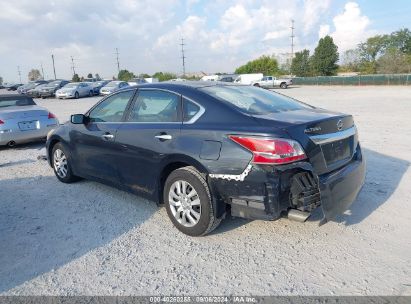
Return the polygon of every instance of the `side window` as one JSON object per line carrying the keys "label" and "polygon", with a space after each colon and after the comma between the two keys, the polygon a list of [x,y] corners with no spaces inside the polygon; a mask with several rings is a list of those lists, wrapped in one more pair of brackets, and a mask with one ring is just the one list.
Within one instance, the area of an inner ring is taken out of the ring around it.
{"label": "side window", "polygon": [[130,99],[133,95],[135,91],[129,91],[121,92],[109,97],[96,106],[89,114],[90,122],[120,122],[126,109],[128,103]]}
{"label": "side window", "polygon": [[133,108],[130,113],[128,121],[133,122],[179,122],[180,97],[178,95],[168,92],[153,90],[140,90],[137,99]]}
{"label": "side window", "polygon": [[272,77],[267,77],[267,80],[271,81],[272,79]]}
{"label": "side window", "polygon": [[183,101],[183,121],[186,122],[193,118],[200,110],[200,107],[197,105],[185,99]]}

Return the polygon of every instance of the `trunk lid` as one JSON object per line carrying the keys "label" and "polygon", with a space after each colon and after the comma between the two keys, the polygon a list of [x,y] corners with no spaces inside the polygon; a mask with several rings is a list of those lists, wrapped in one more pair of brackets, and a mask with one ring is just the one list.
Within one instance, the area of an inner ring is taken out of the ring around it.
{"label": "trunk lid", "polygon": [[10,120],[14,119],[19,120],[26,119],[38,118],[42,116],[48,116],[48,112],[49,111],[44,108],[37,106],[33,106],[29,105],[31,106],[16,106],[8,107],[0,109],[0,117],[6,120]]}
{"label": "trunk lid", "polygon": [[313,166],[315,173],[319,175],[332,171],[344,165],[350,161],[355,151],[357,143],[357,136],[354,124],[353,117],[350,115],[314,108],[304,109],[259,115],[254,115],[264,126],[280,128],[288,134],[293,139],[299,142],[302,146],[310,162]]}

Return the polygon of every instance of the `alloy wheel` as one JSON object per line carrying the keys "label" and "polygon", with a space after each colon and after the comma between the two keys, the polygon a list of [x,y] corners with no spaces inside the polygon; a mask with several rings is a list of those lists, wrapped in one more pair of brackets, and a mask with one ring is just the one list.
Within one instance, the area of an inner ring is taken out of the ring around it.
{"label": "alloy wheel", "polygon": [[68,168],[67,158],[63,151],[60,149],[56,149],[53,155],[53,165],[55,170],[57,174],[60,178],[64,178],[67,176]]}
{"label": "alloy wheel", "polygon": [[186,181],[182,180],[176,180],[171,186],[169,192],[168,198],[171,211],[173,215],[178,222],[185,227],[192,227],[196,225],[199,221],[201,216],[201,206],[200,199],[197,192],[191,184]]}

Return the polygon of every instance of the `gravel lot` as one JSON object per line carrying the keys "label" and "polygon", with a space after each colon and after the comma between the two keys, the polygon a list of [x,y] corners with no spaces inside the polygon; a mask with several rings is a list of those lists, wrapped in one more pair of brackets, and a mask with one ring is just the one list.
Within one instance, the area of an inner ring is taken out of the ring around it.
{"label": "gravel lot", "polygon": [[[94,182],[84,181],[69,185],[59,183],[45,161],[38,161],[37,156],[45,154],[44,144],[40,143],[0,150],[0,294],[39,295],[229,295],[411,295],[411,176],[409,168],[411,160],[411,87],[299,87],[279,91],[317,106],[354,114],[367,162],[367,178],[363,190],[349,211],[334,222],[318,227],[320,213],[304,224],[283,219],[273,222],[228,219],[210,236],[199,238],[192,238],[179,233],[168,219],[164,208],[158,209],[154,203],[138,197]],[[75,100],[38,100],[39,104],[47,107],[62,121],[68,120],[70,114],[84,112],[97,101],[98,97]]]}

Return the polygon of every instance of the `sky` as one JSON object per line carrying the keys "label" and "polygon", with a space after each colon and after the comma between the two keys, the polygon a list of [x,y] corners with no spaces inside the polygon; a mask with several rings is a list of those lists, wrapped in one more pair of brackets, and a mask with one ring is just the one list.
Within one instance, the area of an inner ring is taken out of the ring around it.
{"label": "sky", "polygon": [[27,74],[31,68],[43,69],[46,79],[53,78],[51,54],[54,54],[57,78],[72,79],[72,56],[74,61],[75,71],[81,76],[97,73],[106,79],[118,75],[115,48],[119,51],[120,68],[130,70],[136,74],[163,71],[182,74],[181,39],[184,36],[186,63],[186,72],[232,72],[237,67],[264,54],[269,55],[276,54],[284,58],[291,50],[291,19],[295,20],[294,51],[306,48],[313,51],[320,38],[326,35],[332,36],[341,53],[373,35],[388,33],[406,27],[411,28],[411,1],[407,0],[261,0],[188,0],[184,1],[172,0],[57,0],[0,0],[0,76],[7,82],[19,82],[18,65],[21,72],[23,82],[27,82]]}

